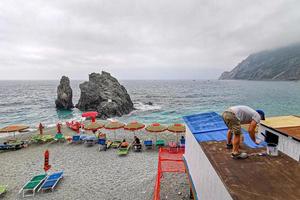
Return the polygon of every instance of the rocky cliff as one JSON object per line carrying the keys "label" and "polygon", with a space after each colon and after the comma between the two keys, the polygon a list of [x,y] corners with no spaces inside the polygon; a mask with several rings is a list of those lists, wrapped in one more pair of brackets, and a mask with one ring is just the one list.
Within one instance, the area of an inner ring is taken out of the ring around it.
{"label": "rocky cliff", "polygon": [[134,109],[131,99],[124,86],[121,85],[116,78],[112,77],[109,73],[105,72],[100,73],[102,74],[97,73],[93,73],[89,75],[89,81],[83,82],[85,83],[80,84],[81,95],[78,104],[75,106],[79,109],[83,111],[98,111],[99,114],[98,117],[105,119],[116,116],[121,116],[130,113]]}
{"label": "rocky cliff", "polygon": [[68,77],[64,76],[62,76],[59,86],[57,88],[57,98],[55,102],[56,106],[56,108],[61,109],[70,109],[74,107],[72,100],[72,90],[70,86],[70,81]]}
{"label": "rocky cliff", "polygon": [[235,67],[232,71],[228,72],[224,72],[219,79],[234,79],[257,80],[300,80],[300,43],[280,48],[261,52],[253,54],[249,56]]}

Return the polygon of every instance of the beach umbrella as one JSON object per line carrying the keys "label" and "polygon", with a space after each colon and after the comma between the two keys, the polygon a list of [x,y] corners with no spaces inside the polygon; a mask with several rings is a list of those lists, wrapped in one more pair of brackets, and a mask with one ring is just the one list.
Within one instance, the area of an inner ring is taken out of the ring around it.
{"label": "beach umbrella", "polygon": [[0,129],[0,133],[8,133],[13,132],[14,134],[14,138],[15,136],[15,132],[18,132],[23,131],[29,128],[29,126],[25,125],[10,125],[5,127],[4,127]]}
{"label": "beach umbrella", "polygon": [[[158,123],[154,123],[149,125],[145,128],[146,130],[146,131],[154,133],[158,133],[163,132],[168,128]],[[156,136],[156,141],[157,139],[157,134]]]}
{"label": "beach umbrella", "polygon": [[114,130],[114,136],[116,140],[116,130],[119,129],[123,128],[125,125],[124,123],[116,121],[112,121],[108,122],[108,123],[104,125],[104,128],[108,130]]}
{"label": "beach umbrella", "polygon": [[168,131],[175,133],[176,133],[176,141],[178,144],[178,134],[183,133],[187,132],[186,131],[186,129],[185,125],[181,124],[173,124],[167,127]]}
{"label": "beach umbrella", "polygon": [[128,123],[125,127],[124,125],[124,129],[130,131],[132,131],[134,134],[135,136],[135,131],[143,129],[145,126],[145,125],[136,121],[135,121]]}
{"label": "beach umbrella", "polygon": [[105,125],[99,122],[95,121],[96,122],[92,122],[89,124],[84,126],[84,129],[87,130],[97,131],[99,129],[103,128],[104,126]]}
{"label": "beach umbrella", "polygon": [[82,114],[82,117],[86,117],[86,118],[90,117],[92,120],[92,122],[95,122],[96,120],[97,115],[98,117],[98,112],[92,111],[88,112],[86,112]]}

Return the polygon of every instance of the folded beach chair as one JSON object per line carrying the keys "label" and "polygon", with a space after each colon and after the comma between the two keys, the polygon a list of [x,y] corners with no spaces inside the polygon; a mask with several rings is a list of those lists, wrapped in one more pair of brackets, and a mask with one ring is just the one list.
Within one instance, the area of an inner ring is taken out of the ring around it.
{"label": "folded beach chair", "polygon": [[99,147],[99,151],[103,150],[106,151],[107,147],[106,139],[104,138],[99,138],[98,141]]}
{"label": "folded beach chair", "polygon": [[157,140],[155,145],[158,147],[166,146],[165,145],[165,141],[163,140]]}
{"label": "folded beach chair", "polygon": [[43,184],[41,186],[39,190],[40,191],[50,190],[52,193],[58,183],[63,177],[63,171],[59,171],[61,172],[57,172],[53,173],[47,177]]}
{"label": "folded beach chair", "polygon": [[80,135],[74,135],[73,134],[71,143],[78,143],[76,144],[81,143]]}
{"label": "folded beach chair", "polygon": [[54,140],[60,142],[65,142],[66,140],[66,139],[63,134],[59,133],[58,132],[55,136]]}
{"label": "folded beach chair", "polygon": [[146,140],[145,139],[144,144],[147,150],[148,149],[153,149],[153,141],[151,140]]}
{"label": "folded beach chair", "polygon": [[46,174],[43,174],[35,176],[28,181],[21,189],[19,192],[20,194],[22,191],[22,195],[23,197],[28,196],[34,196],[37,190],[42,183],[43,183],[47,176]]}
{"label": "folded beach chair", "polygon": [[181,148],[185,148],[185,139],[180,139],[180,146]]}
{"label": "folded beach chair", "polygon": [[7,192],[7,185],[0,185],[0,197],[5,193]]}
{"label": "folded beach chair", "polygon": [[113,141],[113,143],[111,145],[112,148],[117,148],[121,145],[122,141],[120,140],[117,140]]}

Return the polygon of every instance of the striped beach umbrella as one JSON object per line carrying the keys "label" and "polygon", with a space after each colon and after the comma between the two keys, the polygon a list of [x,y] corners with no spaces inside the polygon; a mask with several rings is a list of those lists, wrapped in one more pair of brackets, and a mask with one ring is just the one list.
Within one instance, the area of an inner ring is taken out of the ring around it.
{"label": "striped beach umbrella", "polygon": [[134,134],[135,136],[135,131],[143,129],[145,126],[143,123],[140,123],[136,121],[132,121],[134,122],[131,122],[124,126],[124,129],[130,131],[132,131]]}
{"label": "striped beach umbrella", "polygon": [[104,126],[105,125],[100,122],[94,121],[96,122],[92,122],[84,126],[85,131],[86,130],[97,131],[99,129],[103,128]]}
{"label": "striped beach umbrella", "polygon": [[[168,128],[158,123],[154,123],[149,125],[145,128],[146,130],[146,131],[154,133],[159,133],[163,132]],[[156,141],[157,139],[157,134],[156,136]]]}
{"label": "striped beach umbrella", "polygon": [[14,134],[14,138],[15,136],[15,132],[20,132],[25,130],[29,128],[30,127],[26,125],[22,125],[16,124],[18,125],[11,125],[4,127],[0,129],[0,133],[9,133],[13,132]]}
{"label": "striped beach umbrella", "polygon": [[175,133],[176,133],[176,141],[178,144],[178,134],[183,133],[187,132],[186,131],[186,129],[185,125],[176,123],[174,124],[173,124],[169,126],[168,127],[168,131]]}
{"label": "striped beach umbrella", "polygon": [[104,125],[104,128],[108,130],[113,130],[114,132],[114,136],[116,140],[116,130],[123,128],[125,125],[124,123],[117,121],[112,121],[108,122],[108,123]]}

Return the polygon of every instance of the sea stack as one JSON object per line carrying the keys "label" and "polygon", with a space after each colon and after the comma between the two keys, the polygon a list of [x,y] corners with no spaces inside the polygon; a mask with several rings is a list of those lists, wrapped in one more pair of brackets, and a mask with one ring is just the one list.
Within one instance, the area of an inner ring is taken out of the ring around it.
{"label": "sea stack", "polygon": [[70,85],[70,81],[68,77],[64,76],[62,76],[59,86],[57,88],[57,98],[55,102],[56,106],[56,108],[61,109],[72,109],[74,106],[72,100],[72,89]]}
{"label": "sea stack", "polygon": [[98,117],[102,119],[106,119],[111,117],[120,116],[125,114],[129,114],[134,109],[133,104],[129,95],[125,87],[120,84],[117,79],[110,75],[111,74],[103,71],[102,70],[102,74],[96,73],[89,74],[89,81],[83,82],[80,86],[81,93],[79,101],[76,107],[82,111],[96,111],[99,113]]}

